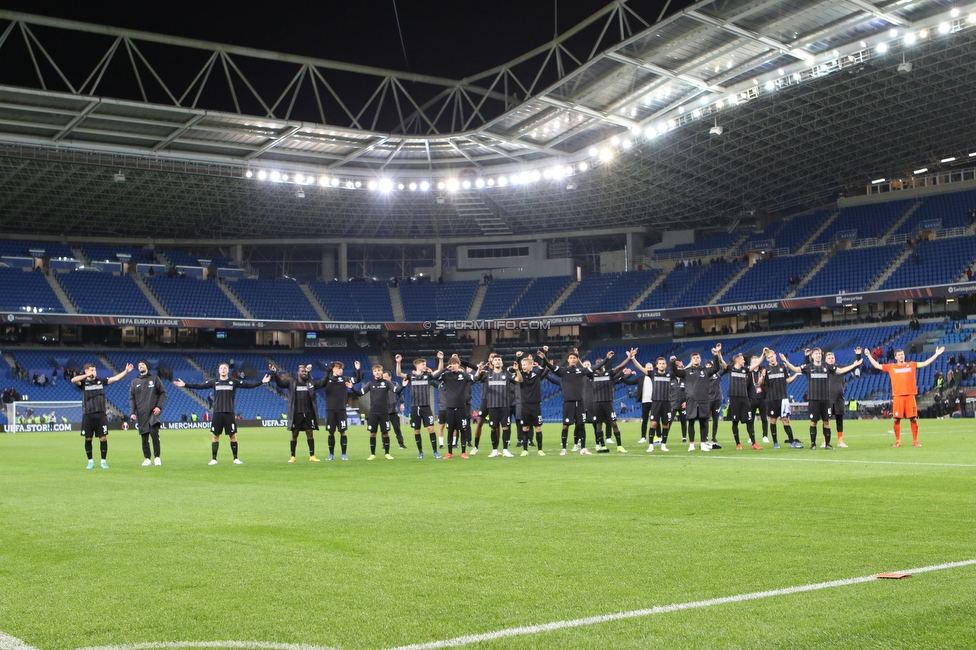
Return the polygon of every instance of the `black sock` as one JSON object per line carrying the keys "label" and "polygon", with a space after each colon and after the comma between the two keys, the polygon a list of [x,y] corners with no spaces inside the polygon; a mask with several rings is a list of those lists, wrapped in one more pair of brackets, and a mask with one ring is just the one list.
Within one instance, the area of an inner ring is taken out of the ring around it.
{"label": "black sock", "polygon": [[811,444],[815,446],[817,434],[817,429],[815,423],[810,425],[810,434]]}
{"label": "black sock", "polygon": [[792,443],[795,440],[793,435],[792,428],[790,424],[785,424],[784,426],[784,430],[786,433],[788,437],[788,442]]}
{"label": "black sock", "polygon": [[103,440],[105,441],[100,441],[100,450],[101,458],[103,461],[107,459],[108,444],[107,440]]}
{"label": "black sock", "polygon": [[[712,440],[714,441],[716,437],[717,433],[719,416],[718,413],[714,413],[711,417],[712,425],[711,432]],[[707,441],[707,435],[704,440]]]}
{"label": "black sock", "polygon": [[219,446],[219,442],[212,442],[212,456],[213,460],[217,459],[218,448]]}
{"label": "black sock", "polygon": [[92,460],[93,454],[93,444],[91,439],[85,439],[84,446],[87,457],[90,460]]}
{"label": "black sock", "polygon": [[823,428],[823,435],[825,443],[829,445],[831,440],[831,429],[825,426]]}
{"label": "black sock", "polygon": [[341,451],[342,454],[346,454],[347,448],[347,439],[346,435],[342,434],[340,437]]}
{"label": "black sock", "polygon": [[370,437],[370,449],[371,455],[375,455],[376,447],[376,440],[375,436],[371,436],[373,437]]}
{"label": "black sock", "polygon": [[683,412],[679,418],[679,422],[681,427],[682,433],[682,437],[687,439],[687,417]]}
{"label": "black sock", "polygon": [[329,455],[334,455],[335,447],[335,433],[329,433],[328,440],[329,451]]}
{"label": "black sock", "polygon": [[297,440],[298,439],[294,438],[290,441],[290,454],[293,458],[296,454],[297,444]]}
{"label": "black sock", "polygon": [[238,459],[238,443],[235,441],[231,441],[230,444],[231,449],[234,460]]}
{"label": "black sock", "polygon": [[738,421],[734,420],[732,422],[732,432],[735,443],[738,445],[740,444]]}
{"label": "black sock", "polygon": [[542,449],[543,439],[543,435],[541,431],[537,431],[536,436],[536,438],[537,450],[541,451]]}
{"label": "black sock", "polygon": [[307,437],[307,440],[309,452],[310,457],[315,455],[315,446],[314,437]]}
{"label": "black sock", "polygon": [[667,442],[669,433],[669,426],[662,426],[661,437],[661,444],[666,446]]}
{"label": "black sock", "polygon": [[160,439],[158,431],[152,431],[150,435],[152,442],[154,457],[159,458],[160,457],[161,449]]}
{"label": "black sock", "polygon": [[770,423],[770,432],[772,436],[774,444],[777,443],[777,425],[774,423]]}
{"label": "black sock", "polygon": [[840,437],[843,433],[843,420],[844,416],[840,414],[836,414],[836,431]]}
{"label": "black sock", "polygon": [[747,432],[749,436],[750,442],[755,445],[756,443],[754,424],[751,420],[747,424]]}
{"label": "black sock", "polygon": [[563,449],[567,448],[568,438],[568,427],[563,427],[561,434],[561,444]]}
{"label": "black sock", "polygon": [[[491,429],[491,442],[493,450],[497,451],[500,440],[500,431],[497,429]],[[476,440],[476,448],[477,446],[477,438]]]}
{"label": "black sock", "polygon": [[502,433],[502,438],[503,448],[507,450],[509,447],[511,436],[511,426],[506,426]]}
{"label": "black sock", "polygon": [[382,437],[384,452],[389,455],[390,447],[390,439],[388,435]]}
{"label": "black sock", "polygon": [[574,436],[578,442],[581,448],[586,448],[586,435],[584,426],[577,425],[574,431]]}
{"label": "black sock", "polygon": [[419,454],[423,452],[422,438],[420,433],[418,430],[415,434],[415,442],[417,446]]}
{"label": "black sock", "polygon": [[429,434],[431,445],[432,451],[436,452],[438,448],[437,442],[437,438],[436,433],[431,433]]}
{"label": "black sock", "polygon": [[144,456],[147,460],[150,459],[150,454],[149,433],[145,434],[141,434],[142,444],[142,448]]}
{"label": "black sock", "polygon": [[523,430],[520,434],[520,444],[526,452],[528,449],[528,442],[531,435],[529,431]]}

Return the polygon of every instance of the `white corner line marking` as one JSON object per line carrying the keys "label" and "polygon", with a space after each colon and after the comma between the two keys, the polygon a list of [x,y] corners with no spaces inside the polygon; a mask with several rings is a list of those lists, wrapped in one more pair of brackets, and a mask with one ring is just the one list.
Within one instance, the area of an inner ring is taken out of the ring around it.
{"label": "white corner line marking", "polygon": [[[399,646],[388,650],[432,650],[443,648],[464,646],[498,639],[535,634],[559,630],[691,609],[696,609],[731,603],[736,603],[767,598],[871,582],[878,579],[875,575],[871,575],[772,590],[763,591],[670,605],[543,624],[519,627],[437,641]],[[908,570],[902,573],[920,573],[976,565],[976,559],[947,563]]]}

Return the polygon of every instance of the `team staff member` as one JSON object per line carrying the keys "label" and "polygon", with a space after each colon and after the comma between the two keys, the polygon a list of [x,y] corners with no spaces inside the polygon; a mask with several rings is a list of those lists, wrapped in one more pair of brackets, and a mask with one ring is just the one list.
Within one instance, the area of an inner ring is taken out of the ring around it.
{"label": "team staff member", "polygon": [[[712,376],[719,371],[719,366],[713,365],[707,368],[701,365],[701,354],[696,352],[691,355],[688,365],[682,368],[678,365],[676,356],[672,356],[670,370],[672,375],[684,380],[686,388],[686,414],[688,421],[688,428],[689,452],[695,450],[694,423],[698,421],[701,440],[700,449],[706,452],[712,449],[708,441],[708,426],[710,414],[710,384]],[[722,345],[718,343],[712,351],[713,355],[719,353]]]}
{"label": "team staff member", "polygon": [[348,377],[343,375],[344,364],[339,361],[333,361],[325,385],[326,417],[326,428],[328,435],[329,454],[326,460],[331,462],[334,458],[335,444],[335,433],[338,429],[340,434],[341,450],[341,457],[344,461],[348,460],[347,451],[347,418],[346,409],[348,398],[348,392],[352,384],[362,382],[361,362],[357,360],[354,363],[354,376]]}
{"label": "team staff member", "polygon": [[[924,368],[931,364],[944,352],[946,348],[940,346],[930,358],[921,362],[906,362],[904,350],[900,349],[895,351],[895,364],[879,364],[870,354],[866,355],[873,367],[888,374],[892,384],[893,405],[892,412],[894,421],[895,447],[901,447],[901,419],[906,417],[910,419],[911,428],[913,439],[913,445],[917,447],[921,446],[918,440],[917,407],[915,396],[917,392],[916,372],[918,368]],[[857,348],[855,352],[861,357],[861,349]]]}
{"label": "team staff member", "polygon": [[[142,439],[142,447],[145,459],[142,465],[149,466],[153,464],[161,466],[159,432],[161,424],[159,417],[161,410],[167,401],[167,393],[164,385],[158,376],[150,375],[147,361],[140,361],[138,365],[139,375],[131,382],[129,395],[130,417],[136,424],[137,429]],[[152,461],[150,454],[150,437],[152,442]]]}
{"label": "team staff member", "polygon": [[124,370],[113,376],[106,379],[97,377],[97,370],[94,364],[88,363],[84,365],[84,373],[72,378],[71,382],[83,391],[83,414],[81,435],[85,438],[85,450],[88,458],[87,469],[93,469],[94,465],[93,457],[93,438],[97,433],[100,440],[101,468],[108,469],[107,460],[107,454],[108,446],[107,441],[108,425],[104,387],[123,379],[133,368],[132,364],[127,364]]}
{"label": "team staff member", "polygon": [[314,380],[310,374],[311,366],[299,365],[295,377],[282,377],[274,364],[269,364],[272,378],[278,387],[289,391],[288,402],[287,419],[291,431],[290,452],[289,463],[294,463],[296,459],[297,442],[300,430],[306,433],[310,462],[320,462],[315,455],[314,431],[318,429],[316,390],[327,386],[329,379],[328,375],[318,380]]}
{"label": "team staff member", "polygon": [[229,363],[221,363],[218,367],[218,377],[201,383],[189,384],[180,379],[173,382],[175,386],[197,389],[214,389],[214,401],[212,409],[212,460],[207,464],[216,466],[220,435],[224,433],[229,435],[234,465],[243,465],[238,456],[238,447],[235,415],[236,411],[235,406],[236,390],[256,388],[271,381],[271,375],[266,374],[262,381],[248,382],[229,377]]}

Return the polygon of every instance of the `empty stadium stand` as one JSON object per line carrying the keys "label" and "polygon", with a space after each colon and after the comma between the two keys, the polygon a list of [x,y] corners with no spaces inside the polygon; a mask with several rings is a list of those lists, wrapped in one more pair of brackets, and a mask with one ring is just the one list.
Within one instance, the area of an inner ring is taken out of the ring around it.
{"label": "empty stadium stand", "polygon": [[341,321],[371,321],[388,322],[394,319],[388,284],[384,282],[366,281],[362,282],[314,281],[308,284],[313,293],[334,320]]}
{"label": "empty stadium stand", "polygon": [[64,313],[64,308],[45,277],[42,273],[0,266],[0,310],[13,312],[18,311],[36,310],[42,312]]}
{"label": "empty stadium stand", "polygon": [[90,270],[79,270],[68,273],[58,274],[55,277],[81,313],[160,316],[130,276],[120,276],[109,273]]}
{"label": "empty stadium stand", "polygon": [[245,317],[217,285],[215,280],[202,280],[186,277],[156,275],[145,277],[145,283],[172,316],[184,317],[223,318],[238,319]]}
{"label": "empty stadium stand", "polygon": [[280,320],[319,320],[319,316],[302,291],[298,283],[289,279],[242,279],[228,282],[226,286],[240,299],[256,318]]}
{"label": "empty stadium stand", "polygon": [[721,303],[732,303],[756,300],[761,301],[783,298],[792,288],[788,281],[790,277],[804,277],[822,257],[817,254],[807,254],[759,260],[720,297]]}

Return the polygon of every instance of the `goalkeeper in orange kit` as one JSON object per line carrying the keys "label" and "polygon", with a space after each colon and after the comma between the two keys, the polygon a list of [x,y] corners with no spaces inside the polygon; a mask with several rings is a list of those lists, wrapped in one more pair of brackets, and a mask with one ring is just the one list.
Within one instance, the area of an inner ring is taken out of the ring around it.
{"label": "goalkeeper in orange kit", "polygon": [[917,393],[916,374],[917,369],[926,367],[945,351],[945,347],[938,347],[933,355],[927,360],[920,362],[906,362],[904,350],[895,350],[895,363],[879,364],[870,353],[865,355],[873,367],[887,373],[891,379],[893,401],[892,408],[892,413],[894,421],[895,447],[901,447],[901,429],[900,422],[902,418],[906,417],[910,419],[914,447],[919,447],[917,418],[918,412],[915,397]]}

